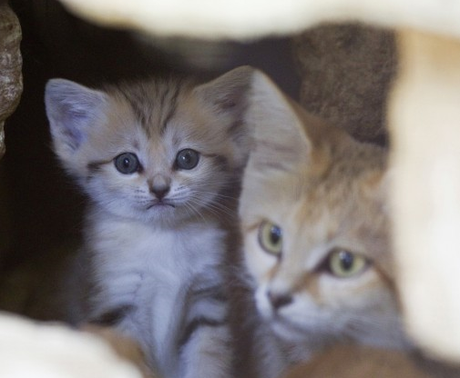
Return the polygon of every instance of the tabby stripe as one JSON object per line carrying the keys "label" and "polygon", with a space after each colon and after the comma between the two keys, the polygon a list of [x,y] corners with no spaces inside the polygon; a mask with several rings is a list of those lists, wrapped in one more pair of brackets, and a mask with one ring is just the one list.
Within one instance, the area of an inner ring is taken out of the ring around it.
{"label": "tabby stripe", "polygon": [[198,303],[198,299],[202,298],[203,299],[210,299],[221,302],[227,302],[228,298],[224,291],[217,287],[206,287],[208,288],[197,289],[199,290],[194,290],[191,294],[193,297]]}
{"label": "tabby stripe", "polygon": [[[189,304],[188,308],[186,312],[189,318],[185,320],[183,329],[178,338],[178,349],[185,345],[196,331],[203,327],[217,327],[226,324],[226,305],[228,298],[225,291],[219,286],[206,286],[199,288],[191,289],[187,295]],[[214,318],[212,318],[207,314],[213,314]]]}
{"label": "tabby stripe", "polygon": [[147,134],[150,138],[150,130],[148,126],[147,126],[150,122],[154,105],[150,100],[150,94],[147,88],[143,86],[139,86],[136,91],[127,91],[121,90],[120,92],[124,97],[128,103],[131,107],[136,117],[136,118]]}
{"label": "tabby stripe", "polygon": [[102,165],[107,164],[112,162],[112,160],[107,160],[109,161],[93,161],[88,163],[87,165],[87,169],[92,173],[93,173],[99,170]]}
{"label": "tabby stripe", "polygon": [[179,96],[180,91],[180,87],[177,86],[174,93],[168,103],[169,107],[167,115],[165,116],[161,126],[161,134],[163,135],[165,132],[169,123],[169,122],[176,111],[177,107],[177,100]]}
{"label": "tabby stripe", "polygon": [[114,326],[120,323],[126,315],[134,309],[135,307],[128,305],[113,309],[93,319],[90,319],[89,323],[98,325],[107,326]]}
{"label": "tabby stripe", "polygon": [[185,345],[190,339],[195,332],[201,327],[217,327],[222,326],[226,324],[226,320],[220,320],[212,319],[204,317],[200,317],[195,319],[194,319],[189,323],[185,329],[183,334],[179,341],[178,345],[179,349]]}
{"label": "tabby stripe", "polygon": [[213,154],[201,154],[205,157],[212,158],[216,165],[220,167],[222,171],[228,171],[229,169],[228,159],[223,155]]}

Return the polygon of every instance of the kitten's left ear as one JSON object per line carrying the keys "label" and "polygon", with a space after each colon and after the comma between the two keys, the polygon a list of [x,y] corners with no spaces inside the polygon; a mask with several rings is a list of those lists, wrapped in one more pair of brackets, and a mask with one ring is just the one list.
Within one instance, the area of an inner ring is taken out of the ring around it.
{"label": "kitten's left ear", "polygon": [[[362,177],[359,181],[363,195],[372,200],[376,205],[380,207],[380,211],[390,214],[390,208],[389,193],[394,177],[394,168],[387,167],[384,169],[379,169],[369,172],[365,172],[366,176]],[[376,145],[375,148],[379,148]]]}

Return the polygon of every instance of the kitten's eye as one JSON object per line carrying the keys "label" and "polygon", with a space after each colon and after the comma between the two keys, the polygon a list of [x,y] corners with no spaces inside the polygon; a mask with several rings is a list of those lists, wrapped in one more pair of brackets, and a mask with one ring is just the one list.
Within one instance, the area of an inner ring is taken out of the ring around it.
{"label": "kitten's eye", "polygon": [[125,174],[131,174],[137,172],[140,168],[140,164],[138,159],[136,155],[132,153],[123,153],[114,158],[114,164],[116,168],[120,173]]}
{"label": "kitten's eye", "polygon": [[259,243],[263,249],[267,252],[276,256],[280,255],[282,251],[282,231],[280,227],[270,222],[263,222],[259,228],[259,233],[258,237],[259,239]]}
{"label": "kitten's eye", "polygon": [[360,273],[366,268],[368,264],[368,260],[361,256],[345,250],[336,250],[329,255],[327,263],[328,263],[328,268],[333,275],[340,278],[347,278],[356,275]]}
{"label": "kitten's eye", "polygon": [[199,161],[199,153],[196,151],[192,149],[184,149],[180,151],[179,151],[176,157],[175,164],[176,168],[181,169],[188,170],[192,169],[196,167]]}

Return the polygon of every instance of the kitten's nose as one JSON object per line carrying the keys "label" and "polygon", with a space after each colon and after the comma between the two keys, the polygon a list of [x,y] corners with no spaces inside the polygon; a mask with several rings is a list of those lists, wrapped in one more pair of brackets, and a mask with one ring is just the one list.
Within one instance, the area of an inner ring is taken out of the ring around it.
{"label": "kitten's nose", "polygon": [[162,200],[170,190],[170,185],[171,181],[168,177],[161,174],[158,174],[154,176],[148,181],[150,192],[155,195],[158,200]]}
{"label": "kitten's nose", "polygon": [[169,186],[153,186],[151,189],[151,193],[152,193],[156,196],[158,200],[162,200],[166,195],[169,192],[170,188]]}
{"label": "kitten's nose", "polygon": [[277,310],[282,307],[290,304],[293,300],[292,296],[290,294],[282,293],[274,293],[271,291],[267,291],[267,295],[272,306],[275,310]]}

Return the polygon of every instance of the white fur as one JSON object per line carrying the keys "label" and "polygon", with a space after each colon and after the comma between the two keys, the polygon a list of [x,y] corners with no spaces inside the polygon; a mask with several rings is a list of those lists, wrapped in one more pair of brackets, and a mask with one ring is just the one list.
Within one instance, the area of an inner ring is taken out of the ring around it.
{"label": "white fur", "polygon": [[[182,366],[174,344],[183,327],[182,311],[190,290],[197,290],[205,287],[222,285],[222,277],[218,274],[223,254],[223,242],[224,232],[216,227],[193,222],[175,229],[153,227],[149,224],[116,218],[104,212],[98,212],[91,219],[89,249],[93,254],[93,263],[96,268],[95,277],[99,291],[90,317],[96,317],[111,309],[127,305],[137,306],[135,310],[119,324],[119,328],[142,343],[148,354],[149,362],[168,377],[179,377]],[[200,314],[209,316],[218,321],[223,321],[226,315],[226,308],[224,304],[201,301],[192,310],[191,318]],[[209,367],[209,361],[205,358],[193,359],[187,355],[197,353],[195,348],[189,346],[183,351],[182,360],[192,360],[193,369],[199,372]],[[201,336],[199,348],[212,349],[205,340],[206,336]],[[203,331],[211,336],[214,330]],[[219,340],[215,345],[222,350]],[[225,331],[217,330],[225,337]],[[186,376],[201,376],[188,373]]]}

